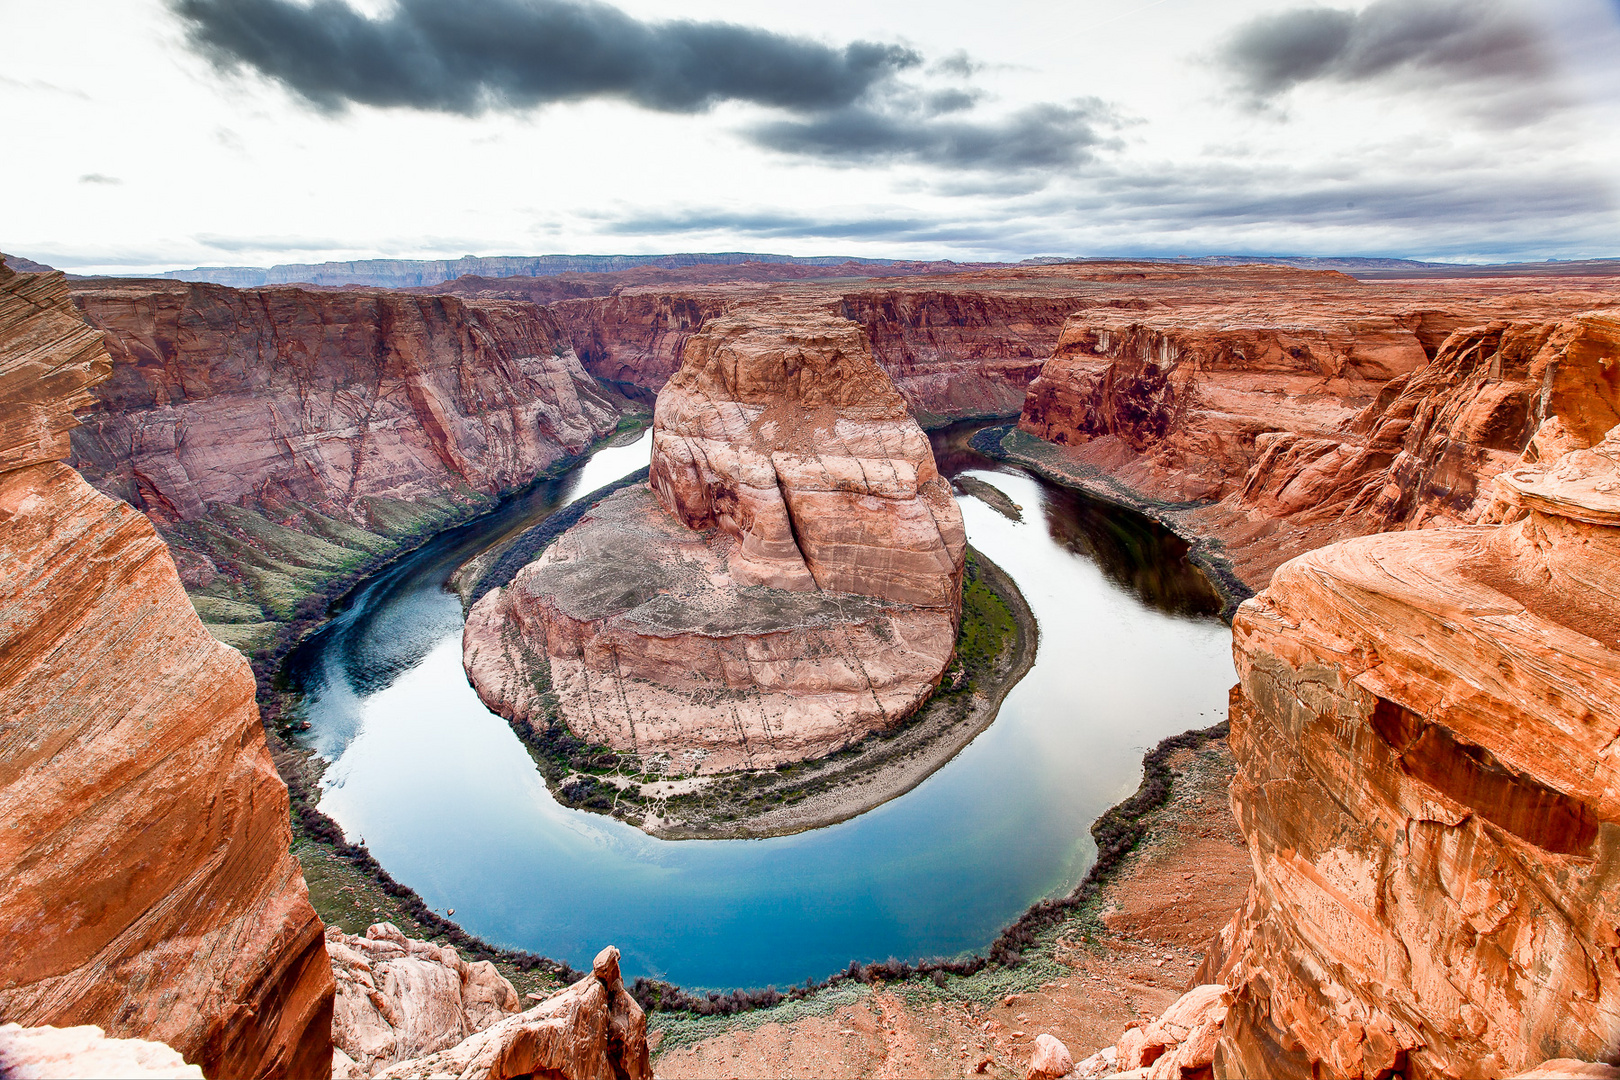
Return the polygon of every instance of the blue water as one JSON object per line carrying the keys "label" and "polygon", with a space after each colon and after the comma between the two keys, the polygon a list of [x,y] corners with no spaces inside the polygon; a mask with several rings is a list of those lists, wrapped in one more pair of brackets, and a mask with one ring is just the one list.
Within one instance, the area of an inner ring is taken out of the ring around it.
{"label": "blue water", "polygon": [[618,944],[628,975],[655,975],[691,988],[783,986],[825,976],[855,961],[979,952],[1033,901],[1072,889],[1094,860],[1090,822],[1140,783],[1142,753],[1166,735],[1219,721],[1233,677],[1229,630],[1209,614],[1219,605],[1177,541],[1149,522],[977,457],[959,430],[936,435],[936,453],[947,476],[967,473],[997,487],[1023,507],[1023,523],[1010,521],[973,497],[960,498],[970,542],[1015,578],[1041,625],[1036,666],[1008,696],[995,723],[919,788],[850,821],[788,837],[760,840],[660,841],[614,819],[558,806],[507,722],[482,707],[460,666],[461,605],[443,584],[463,559],[583,493],[646,464],[650,439],[602,451],[575,473],[534,490],[495,517],[443,537],[366,584],[348,610],[297,655],[288,670],[305,692],[311,744],[329,761],[321,807],[396,876],[475,935],[585,966],[603,944]]}

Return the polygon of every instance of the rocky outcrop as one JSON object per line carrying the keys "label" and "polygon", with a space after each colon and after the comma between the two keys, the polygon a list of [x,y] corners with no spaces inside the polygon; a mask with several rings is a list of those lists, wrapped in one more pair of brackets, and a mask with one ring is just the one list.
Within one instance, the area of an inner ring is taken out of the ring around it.
{"label": "rocky outcrop", "polygon": [[531,1009],[505,1019],[445,1051],[393,1066],[376,1075],[389,1080],[450,1076],[468,1080],[517,1080],[528,1077],[557,1077],[563,1080],[653,1080],[644,1014],[623,986],[617,949],[610,946],[597,955],[590,974]]}
{"label": "rocky outcrop", "polygon": [[222,638],[247,648],[269,621],[289,618],[300,597],[533,479],[614,428],[619,415],[582,368],[551,316],[529,304],[364,292],[330,293],[287,288],[240,291],[218,286],[155,282],[81,283],[74,296],[89,322],[104,330],[115,370],[96,391],[96,407],[73,438],[73,462],[93,485],[132,504],[158,523],[205,618]]}
{"label": "rocky outcrop", "polygon": [[[1242,606],[1233,624],[1239,683],[1231,698],[1232,745],[1239,769],[1231,797],[1257,876],[1245,904],[1207,958],[1203,977],[1224,984],[1228,1010],[1213,1063],[1215,1076],[1449,1076],[1514,1074],[1550,1058],[1608,1059],[1620,1024],[1620,861],[1620,772],[1614,763],[1620,717],[1620,426],[1597,445],[1551,458],[1544,451],[1576,443],[1605,398],[1583,394],[1591,410],[1545,422],[1525,459],[1498,476],[1491,525],[1382,534],[1335,544],[1284,564],[1266,591]],[[1564,345],[1566,362],[1541,384],[1555,388],[1584,369],[1567,358],[1594,339],[1588,322]]]}
{"label": "rocky outcrop", "polygon": [[204,1074],[196,1064],[187,1064],[181,1055],[165,1044],[144,1039],[109,1039],[101,1028],[93,1025],[64,1028],[48,1026],[25,1028],[13,1023],[0,1025],[0,1075],[12,1080],[73,1080],[84,1077],[116,1077],[125,1080],[203,1080]]}
{"label": "rocky outcrop", "polygon": [[347,935],[333,926],[326,929],[326,946],[337,985],[333,1021],[334,1074],[369,1076],[387,1066],[452,1048],[474,1034],[521,1010],[517,992],[489,961],[466,962],[452,947],[409,939],[390,922],[370,926],[364,936]]}
{"label": "rocky outcrop", "polygon": [[61,461],[73,409],[108,368],[107,358],[70,303],[61,275],[19,276],[0,269],[0,612],[0,863],[8,869],[0,878],[0,1015],[24,1025],[98,1024],[114,1036],[163,1040],[212,1076],[316,1075],[329,1067],[332,978],[298,862],[291,856],[287,792],[272,765],[254,701],[255,683],[243,656],[210,638],[187,601],[172,559],[145,516],[92,488]]}
{"label": "rocky outcrop", "polygon": [[928,441],[871,355],[859,326],[818,313],[769,309],[712,320],[687,345],[682,370],[659,394],[650,485],[606,499],[513,580],[473,606],[464,635],[464,659],[474,684],[489,706],[520,722],[544,726],[552,701],[569,728],[585,739],[648,758],[664,755],[682,773],[758,768],[825,754],[904,718],[935,686],[953,652],[966,538],[949,486],[937,473]]}

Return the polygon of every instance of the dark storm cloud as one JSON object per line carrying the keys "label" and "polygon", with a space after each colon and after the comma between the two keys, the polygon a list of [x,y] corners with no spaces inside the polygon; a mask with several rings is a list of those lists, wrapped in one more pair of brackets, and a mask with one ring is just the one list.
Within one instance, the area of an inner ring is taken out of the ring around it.
{"label": "dark storm cloud", "polygon": [[770,150],[844,163],[902,161],[991,172],[1020,172],[1075,163],[1105,141],[1098,132],[1109,111],[1099,102],[1035,105],[996,119],[975,116],[983,92],[961,83],[979,68],[965,52],[946,56],[929,70],[957,85],[917,86],[896,77],[923,64],[920,54],[896,44],[858,42],[837,46],[725,22],[644,22],[594,0],[402,0],[382,17],[366,17],[341,0],[169,0],[187,27],[190,44],[222,69],[248,68],[280,82],[318,107],[332,112],[352,104],[471,114],[493,109],[524,110],[544,103],[606,97],[661,111],[698,112],[725,100],[779,109],[787,115],[743,129],[742,136]]}
{"label": "dark storm cloud", "polygon": [[1467,82],[1539,83],[1549,72],[1548,60],[1534,27],[1494,0],[1380,0],[1359,12],[1319,6],[1303,7],[1256,18],[1238,28],[1221,50],[1220,58],[1252,93],[1263,99],[1279,95],[1299,83],[1317,80],[1360,82],[1401,75]]}
{"label": "dark storm cloud", "polygon": [[551,102],[613,96],[661,112],[696,112],[728,99],[799,111],[834,109],[856,102],[875,85],[922,61],[914,51],[892,44],[856,42],[840,47],[724,22],[642,22],[611,6],[589,0],[402,0],[382,18],[368,18],[339,0],[322,0],[306,5],[283,0],[169,0],[187,26],[190,44],[223,68],[248,67],[278,81],[322,108],[336,110],[350,103],[472,114],[492,108],[520,109]]}
{"label": "dark storm cloud", "polygon": [[1118,123],[1111,109],[1096,99],[1064,105],[1042,104],[1027,107],[997,120],[977,120],[949,113],[932,115],[926,104],[856,105],[802,119],[772,121],[751,127],[747,134],[761,146],[778,151],[845,163],[881,163],[891,161],[911,161],[937,166],[1010,172],[1074,165],[1089,158],[1096,148],[1113,144],[1103,130]]}

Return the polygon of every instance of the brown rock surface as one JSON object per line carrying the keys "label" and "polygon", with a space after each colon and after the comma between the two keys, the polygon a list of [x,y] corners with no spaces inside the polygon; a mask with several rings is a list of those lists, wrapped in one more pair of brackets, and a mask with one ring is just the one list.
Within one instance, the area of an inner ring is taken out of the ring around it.
{"label": "brown rock surface", "polygon": [[1620,718],[1620,427],[1595,448],[1516,466],[1497,480],[1504,525],[1371,535],[1315,551],[1279,568],[1268,590],[1241,607],[1233,627],[1240,682],[1232,700],[1232,744],[1240,769],[1231,797],[1257,873],[1256,883],[1203,969],[1226,984],[1231,1005],[1214,1067],[1217,1076],[1404,1075],[1408,1077],[1512,1074],[1551,1057],[1601,1059],[1612,1053],[1620,1019],[1620,882],[1616,878],[1620,777],[1614,763]]}
{"label": "brown rock surface", "polygon": [[[647,757],[666,754],[681,772],[760,768],[828,753],[909,715],[935,686],[953,651],[966,540],[960,515],[925,438],[852,324],[820,314],[759,312],[713,320],[687,346],[684,368],[661,393],[655,423],[651,489],[631,489],[602,502],[514,579],[473,606],[464,635],[464,659],[485,703],[517,721],[545,724],[546,693],[555,693],[561,718],[581,737]],[[533,677],[548,665],[549,683]]]}
{"label": "brown rock surface", "polygon": [[652,1080],[644,1013],[623,987],[617,949],[610,946],[597,955],[590,974],[526,1012],[511,1016],[446,1050],[392,1066],[376,1075],[389,1080],[449,1076],[469,1080],[517,1080],[528,1077],[556,1077],[562,1080]]}
{"label": "brown rock surface", "polygon": [[100,1027],[92,1025],[64,1028],[48,1026],[25,1028],[13,1023],[0,1024],[0,1075],[12,1080],[77,1080],[88,1077],[116,1077],[122,1080],[203,1080],[204,1074],[199,1066],[186,1063],[180,1054],[164,1043],[138,1039],[109,1039]]}
{"label": "brown rock surface", "polygon": [[[105,360],[84,332],[59,274],[30,279],[0,270],[0,378],[10,387],[19,370],[48,372],[50,387],[0,399],[0,431],[34,430],[33,442],[12,438],[0,480],[0,866],[0,913],[0,1015],[26,1025],[95,1023],[113,1035],[162,1039],[213,1076],[316,1075],[329,1067],[332,984],[317,920],[289,845],[288,796],[270,760],[254,700],[254,680],[243,657],[209,637],[192,610],[163,543],[143,515],[93,489],[55,457],[82,388],[105,370]],[[34,419],[17,424],[18,402]]]}
{"label": "brown rock surface", "polygon": [[453,948],[410,939],[389,922],[370,926],[363,938],[329,927],[324,937],[336,984],[333,1024],[334,1048],[359,1075],[368,1076],[390,1065],[452,1048],[470,1036],[521,1010],[517,990],[487,961],[468,963]]}

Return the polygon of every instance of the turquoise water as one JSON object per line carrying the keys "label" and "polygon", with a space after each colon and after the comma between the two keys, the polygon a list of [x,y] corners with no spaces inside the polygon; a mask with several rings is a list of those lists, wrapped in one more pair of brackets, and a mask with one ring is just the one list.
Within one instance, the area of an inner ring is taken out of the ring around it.
{"label": "turquoise water", "polygon": [[659,976],[690,988],[778,987],[824,977],[856,960],[909,959],[981,951],[1034,900],[1065,892],[1083,877],[1095,854],[1088,827],[1102,811],[1136,789],[1144,751],[1167,735],[1221,720],[1232,673],[1229,630],[1210,615],[1219,605],[1176,539],[1146,520],[985,460],[965,448],[966,428],[935,434],[936,454],[946,475],[968,473],[1000,489],[1023,507],[1023,523],[1011,522],[973,497],[960,498],[970,541],[1016,579],[1041,626],[1037,664],[1007,698],[995,723],[947,765],[909,793],[848,822],[792,836],[764,840],[660,841],[616,820],[556,805],[516,735],[477,700],[460,667],[460,603],[443,583],[464,559],[585,492],[645,465],[651,440],[602,451],[574,473],[534,489],[488,520],[451,532],[368,582],[347,610],[294,657],[288,672],[305,693],[311,743],[328,761],[321,808],[427,902],[486,940],[550,955],[583,968],[603,944],[618,944],[627,974]]}

